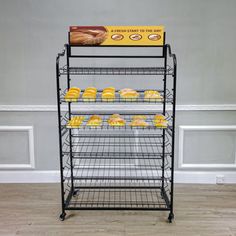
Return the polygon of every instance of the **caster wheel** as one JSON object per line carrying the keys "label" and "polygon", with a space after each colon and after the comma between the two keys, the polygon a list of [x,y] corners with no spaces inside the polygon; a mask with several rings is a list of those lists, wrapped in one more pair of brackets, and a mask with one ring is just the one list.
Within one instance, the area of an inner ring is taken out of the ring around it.
{"label": "caster wheel", "polygon": [[75,190],[72,195],[74,197],[78,195],[79,191],[80,190]]}
{"label": "caster wheel", "polygon": [[168,217],[168,222],[171,223],[172,223],[172,221],[174,218],[174,214],[172,213],[170,213]]}
{"label": "caster wheel", "polygon": [[61,221],[64,221],[65,219],[66,213],[62,213],[59,217]]}

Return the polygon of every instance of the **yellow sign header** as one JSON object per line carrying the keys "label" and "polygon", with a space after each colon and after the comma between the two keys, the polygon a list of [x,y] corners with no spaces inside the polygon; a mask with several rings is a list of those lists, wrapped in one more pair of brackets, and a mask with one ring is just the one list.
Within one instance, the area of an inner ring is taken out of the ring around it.
{"label": "yellow sign header", "polygon": [[69,41],[71,45],[142,45],[146,46],[153,45],[164,45],[164,26],[70,26],[70,37]]}

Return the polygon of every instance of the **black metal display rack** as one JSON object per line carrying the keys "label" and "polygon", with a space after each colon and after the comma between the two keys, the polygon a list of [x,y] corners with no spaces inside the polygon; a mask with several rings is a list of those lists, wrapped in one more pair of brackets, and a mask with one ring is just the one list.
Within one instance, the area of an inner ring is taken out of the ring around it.
{"label": "black metal display rack", "polygon": [[[140,55],[139,51],[143,50],[144,46],[73,46],[67,43],[63,52],[58,54],[56,61],[57,93],[58,111],[59,145],[61,180],[61,190],[62,212],[59,219],[64,220],[66,215],[66,210],[156,210],[169,212],[168,221],[171,222],[174,217],[173,210],[174,151],[175,127],[176,80],[176,55],[171,53],[170,45],[166,44],[162,46],[145,46],[145,50],[152,49],[148,55]],[[125,101],[120,99],[117,92],[115,100],[111,102],[102,102],[101,95],[102,88],[98,90],[96,101],[86,102],[79,98],[76,102],[65,102],[64,95],[72,85],[80,87],[80,80],[86,81],[88,77],[92,78],[94,83],[98,80],[110,78],[110,84],[121,77],[133,81],[137,78],[145,80],[154,80],[152,90],[158,85],[158,89],[163,97],[162,101],[144,100],[144,88],[140,90],[135,86],[140,95],[136,101]],[[109,59],[120,59],[128,61],[124,66],[89,66],[77,65],[75,59],[82,61],[89,60],[97,65],[100,60]],[[123,127],[111,127],[106,122],[109,114],[120,113],[125,119],[127,124]],[[128,125],[133,114],[143,114],[147,116],[148,127],[132,127]],[[78,128],[71,129],[66,125],[69,119],[77,114],[85,116],[85,122]],[[152,124],[153,116],[158,113],[165,115],[168,122],[168,128],[158,128]],[[102,125],[96,128],[86,126],[86,119],[93,114],[100,114],[103,118]],[[147,59],[152,60],[153,66],[134,66],[133,60],[143,62]],[[105,49],[105,53],[94,52],[99,49]],[[114,48],[118,49],[115,54],[109,54]],[[126,53],[135,49],[135,55]],[[80,108],[87,104],[84,110]],[[104,109],[105,105],[109,109]]]}

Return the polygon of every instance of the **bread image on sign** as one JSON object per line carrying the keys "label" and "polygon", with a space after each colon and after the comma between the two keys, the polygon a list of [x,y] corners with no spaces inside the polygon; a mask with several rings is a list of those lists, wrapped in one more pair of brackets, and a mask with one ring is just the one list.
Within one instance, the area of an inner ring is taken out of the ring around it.
{"label": "bread image on sign", "polygon": [[99,45],[106,40],[108,34],[105,28],[101,26],[93,27],[85,27],[81,26],[81,27],[72,26],[71,28],[70,26],[70,44],[75,45]]}
{"label": "bread image on sign", "polygon": [[130,34],[130,39],[133,40],[137,41],[135,40],[139,40],[143,37],[139,34],[132,34],[131,36]]}
{"label": "bread image on sign", "polygon": [[152,34],[147,37],[151,40],[154,40],[155,41],[160,39],[162,37],[158,34]]}
{"label": "bread image on sign", "polygon": [[121,34],[115,34],[110,37],[114,40],[118,40],[116,41],[121,40],[125,37]]}

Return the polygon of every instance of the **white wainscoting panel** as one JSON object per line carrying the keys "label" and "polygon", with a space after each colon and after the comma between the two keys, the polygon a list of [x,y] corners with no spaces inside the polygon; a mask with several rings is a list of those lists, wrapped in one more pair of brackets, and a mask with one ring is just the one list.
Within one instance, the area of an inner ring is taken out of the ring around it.
{"label": "white wainscoting panel", "polygon": [[185,131],[236,131],[236,126],[232,125],[180,125],[179,128],[179,151],[178,162],[178,166],[180,169],[193,168],[236,168],[236,156],[234,162],[235,163],[225,164],[214,164],[212,163],[206,164],[184,163],[184,137]]}
{"label": "white wainscoting panel", "polygon": [[3,131],[7,131],[12,132],[10,131],[15,131],[19,132],[26,131],[28,132],[28,139],[29,147],[28,151],[29,151],[30,162],[26,164],[0,164],[0,169],[33,169],[35,168],[35,164],[34,147],[34,137],[33,126],[0,126],[0,132]]}

